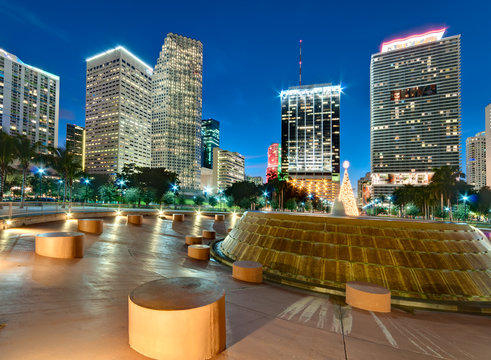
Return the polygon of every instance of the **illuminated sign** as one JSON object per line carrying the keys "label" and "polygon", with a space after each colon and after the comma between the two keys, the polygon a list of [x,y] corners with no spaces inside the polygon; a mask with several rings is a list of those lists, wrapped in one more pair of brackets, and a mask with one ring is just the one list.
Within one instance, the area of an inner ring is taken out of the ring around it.
{"label": "illuminated sign", "polygon": [[403,38],[396,39],[383,43],[381,47],[381,51],[382,53],[390,51],[402,49],[413,46],[426,43],[440,40],[447,28],[441,28],[443,29],[434,30],[421,34],[417,34],[413,35]]}

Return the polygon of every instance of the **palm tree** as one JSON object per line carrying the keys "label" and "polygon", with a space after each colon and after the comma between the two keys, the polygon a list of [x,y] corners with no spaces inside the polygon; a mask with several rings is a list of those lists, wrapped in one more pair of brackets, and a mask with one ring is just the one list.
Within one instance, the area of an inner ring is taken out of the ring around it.
{"label": "palm tree", "polygon": [[[7,174],[11,169],[10,165],[12,164],[15,159],[15,143],[14,138],[3,131],[0,130],[0,202],[3,201],[4,190]],[[0,207],[1,209],[1,202]]]}
{"label": "palm tree", "polygon": [[444,208],[444,201],[446,200],[447,205],[449,209],[450,219],[452,222],[453,218],[451,208],[451,200],[452,196],[455,191],[456,185],[459,178],[463,175],[457,166],[446,166],[448,165],[433,169],[434,173],[430,182],[435,185],[435,190],[440,196],[440,204],[442,212]]}
{"label": "palm tree", "polygon": [[41,143],[39,142],[32,143],[28,137],[24,135],[17,135],[15,139],[16,151],[17,158],[22,172],[22,180],[21,201],[20,208],[23,208],[24,204],[25,196],[25,187],[26,179],[29,167],[32,161],[36,159],[38,156],[37,150]]}
{"label": "palm tree", "polygon": [[48,161],[52,167],[64,181],[64,190],[63,203],[62,207],[64,208],[65,206],[67,194],[67,186],[68,184],[69,196],[69,200],[71,203],[72,195],[72,188],[74,179],[81,173],[81,164],[71,152],[64,148],[49,148],[51,154],[53,154],[48,157]]}

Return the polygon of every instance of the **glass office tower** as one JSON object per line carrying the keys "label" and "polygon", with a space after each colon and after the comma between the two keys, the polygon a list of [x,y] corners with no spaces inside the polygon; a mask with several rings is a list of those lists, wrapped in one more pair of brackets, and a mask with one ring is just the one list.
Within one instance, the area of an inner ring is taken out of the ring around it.
{"label": "glass office tower", "polygon": [[445,165],[460,166],[460,121],[461,117],[460,100],[460,35],[443,38],[445,28],[383,43],[380,52],[372,55],[370,71],[371,131],[371,165],[373,198],[383,195],[391,195],[395,188],[404,184],[417,185],[429,184],[434,168]]}
{"label": "glass office tower", "polygon": [[340,101],[341,89],[340,85],[322,84],[293,87],[281,92],[282,120],[281,162],[282,172],[290,177],[295,185],[304,188],[310,193],[327,200],[334,201],[339,188],[340,156]]}
{"label": "glass office tower", "polygon": [[219,147],[220,143],[220,135],[219,122],[214,119],[202,119],[202,133],[203,155],[203,167],[210,169],[214,168],[213,167],[213,148]]}

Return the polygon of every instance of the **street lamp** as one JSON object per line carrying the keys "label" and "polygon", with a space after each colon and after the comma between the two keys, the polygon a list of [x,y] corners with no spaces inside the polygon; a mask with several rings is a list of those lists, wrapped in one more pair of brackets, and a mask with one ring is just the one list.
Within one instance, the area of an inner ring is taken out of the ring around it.
{"label": "street lamp", "polygon": [[123,179],[119,179],[117,182],[117,185],[121,186],[120,187],[121,198],[120,199],[120,204],[122,203],[123,199],[123,193],[122,189],[124,185],[127,182]]}
{"label": "street lamp", "polygon": [[85,184],[86,189],[85,196],[85,203],[87,203],[88,197],[88,186],[90,182],[90,179],[87,178],[83,180]]}
{"label": "street lamp", "polygon": [[264,191],[263,194],[265,202],[265,208],[267,207],[267,203],[268,195],[269,195],[267,191]]}
{"label": "street lamp", "polygon": [[388,216],[392,215],[391,214],[390,209],[391,204],[392,196],[388,196],[389,205],[388,206]]}
{"label": "street lamp", "polygon": [[61,184],[63,184],[63,180],[61,179],[59,180],[58,181],[58,202],[60,201],[61,197],[60,190],[61,192]]}
{"label": "street lamp", "polygon": [[39,196],[41,199],[42,195],[42,177],[45,172],[45,169],[43,168],[38,168],[38,170],[37,171],[40,176],[40,182],[39,180],[40,189]]}
{"label": "street lamp", "polygon": [[467,217],[467,209],[466,202],[468,201],[469,197],[466,195],[465,194],[462,198],[464,202],[464,221]]}
{"label": "street lamp", "polygon": [[172,190],[174,194],[174,209],[176,209],[176,191],[178,190],[178,186],[177,184],[173,184],[172,186]]}

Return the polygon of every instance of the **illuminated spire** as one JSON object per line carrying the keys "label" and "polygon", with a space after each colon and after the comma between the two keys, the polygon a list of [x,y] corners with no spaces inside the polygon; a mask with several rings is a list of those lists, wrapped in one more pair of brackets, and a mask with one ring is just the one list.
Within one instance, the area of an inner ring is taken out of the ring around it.
{"label": "illuminated spire", "polygon": [[347,170],[349,166],[349,162],[344,160],[343,166],[345,170],[343,180],[341,187],[340,192],[338,199],[343,203],[346,215],[351,216],[359,216],[359,214],[355,199]]}

